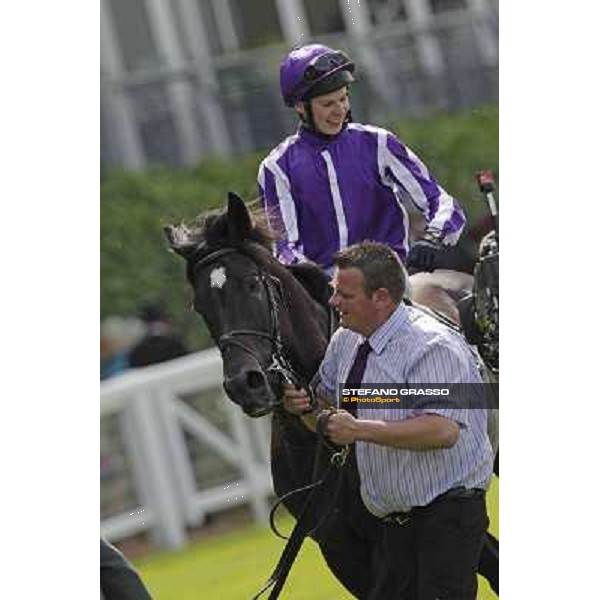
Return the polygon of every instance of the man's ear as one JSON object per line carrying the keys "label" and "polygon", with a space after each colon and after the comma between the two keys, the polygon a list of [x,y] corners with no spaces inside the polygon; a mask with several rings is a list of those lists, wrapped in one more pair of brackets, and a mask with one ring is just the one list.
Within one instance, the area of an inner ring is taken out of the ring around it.
{"label": "man's ear", "polygon": [[389,306],[393,304],[393,301],[390,293],[388,289],[384,288],[377,288],[372,294],[371,299],[383,308],[387,308]]}

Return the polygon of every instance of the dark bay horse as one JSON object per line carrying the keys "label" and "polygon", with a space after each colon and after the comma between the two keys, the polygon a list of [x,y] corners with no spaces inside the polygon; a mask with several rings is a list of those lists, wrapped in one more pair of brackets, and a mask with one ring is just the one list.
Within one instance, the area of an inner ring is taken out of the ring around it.
{"label": "dark bay horse", "polygon": [[[195,310],[202,315],[213,339],[220,349],[223,360],[225,392],[249,417],[259,417],[272,412],[271,467],[275,493],[280,496],[312,482],[317,442],[316,435],[306,429],[298,418],[286,412],[281,406],[281,385],[285,378],[306,387],[317,372],[335,324],[328,308],[330,291],[327,277],[318,266],[307,263],[285,267],[275,259],[270,250],[272,240],[267,229],[254,223],[243,201],[234,194],[229,194],[227,209],[219,213],[205,213],[195,226],[167,226],[164,231],[171,249],[185,259],[187,279],[193,290]],[[356,465],[344,469],[343,487],[332,512],[313,536],[334,576],[357,598],[367,598],[377,573],[380,522],[365,509],[360,496]],[[451,277],[451,272],[442,272],[436,279],[436,273],[411,277],[413,299],[445,313],[449,318],[457,320],[455,299],[471,281],[467,275],[459,282]],[[307,495],[297,493],[283,503],[297,519]],[[334,449],[329,448],[320,454],[320,471],[325,470]],[[314,506],[314,523],[320,521],[319,506]]]}

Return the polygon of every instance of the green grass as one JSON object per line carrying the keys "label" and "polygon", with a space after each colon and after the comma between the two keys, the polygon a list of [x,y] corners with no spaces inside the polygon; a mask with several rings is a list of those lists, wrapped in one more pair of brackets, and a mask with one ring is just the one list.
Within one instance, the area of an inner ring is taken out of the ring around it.
{"label": "green grass", "polygon": [[[150,556],[135,562],[143,579],[156,600],[196,600],[200,599],[231,600],[246,600],[256,593],[267,579],[279,556],[284,544],[267,529],[248,526],[214,539],[206,539],[194,543],[181,552]],[[293,567],[280,598],[295,600],[351,600],[352,598],[331,575],[321,556],[317,546],[312,540],[306,540]],[[488,507],[491,523],[491,532],[498,536],[498,483],[495,477],[488,498]],[[484,580],[480,579],[479,598],[485,600],[497,598]],[[293,523],[289,518],[281,529],[289,531]]]}

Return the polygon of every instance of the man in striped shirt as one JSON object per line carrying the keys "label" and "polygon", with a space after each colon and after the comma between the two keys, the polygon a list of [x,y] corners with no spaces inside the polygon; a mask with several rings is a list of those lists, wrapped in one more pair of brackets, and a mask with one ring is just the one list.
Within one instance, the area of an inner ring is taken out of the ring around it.
{"label": "man in striped shirt", "polygon": [[[354,79],[355,64],[344,53],[319,44],[311,44],[293,50],[282,62],[280,73],[281,92],[285,103],[296,111],[301,121],[298,131],[278,145],[261,163],[258,174],[259,194],[270,224],[282,236],[275,248],[280,262],[288,264],[310,259],[332,273],[334,252],[366,239],[383,242],[392,247],[406,264],[416,270],[433,271],[438,247],[456,244],[465,224],[465,215],[458,203],[438,183],[418,156],[391,132],[378,127],[351,122],[349,88]],[[409,248],[407,210],[418,210],[426,220],[425,234]]]}
{"label": "man in striped shirt", "polygon": [[[419,404],[419,408],[358,408],[356,417],[344,410],[338,410],[328,419],[327,434],[331,440],[339,445],[355,444],[362,498],[368,510],[385,521],[383,545],[388,564],[388,576],[393,578],[397,599],[433,600],[437,598],[475,599],[477,591],[476,570],[488,522],[485,499],[492,472],[493,455],[487,432],[487,412],[483,409],[469,409],[450,403],[440,409],[439,397],[435,405]],[[336,398],[338,384],[352,379],[358,354],[367,349],[364,373],[354,384],[437,384],[482,384],[474,356],[461,336],[419,310],[402,303],[405,283],[404,272],[396,254],[383,243],[363,242],[340,252],[335,257],[334,293],[330,302],[340,313],[342,327],[333,335],[320,369],[319,397]],[[309,406],[305,391],[287,387],[284,400],[286,410],[301,415]],[[314,429],[315,415],[303,415],[306,425]]]}

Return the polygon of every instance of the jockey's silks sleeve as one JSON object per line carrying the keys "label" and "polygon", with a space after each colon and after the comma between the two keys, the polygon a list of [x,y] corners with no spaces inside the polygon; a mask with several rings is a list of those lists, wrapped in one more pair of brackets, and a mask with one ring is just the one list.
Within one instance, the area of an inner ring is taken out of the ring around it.
{"label": "jockey's silks sleeve", "polygon": [[382,174],[398,185],[400,194],[404,199],[412,202],[414,206],[425,218],[429,228],[443,233],[443,243],[447,245],[454,245],[458,240],[466,222],[465,215],[461,207],[455,199],[449,195],[430,173],[425,165],[413,151],[392,134],[388,132],[382,160],[384,168]]}

